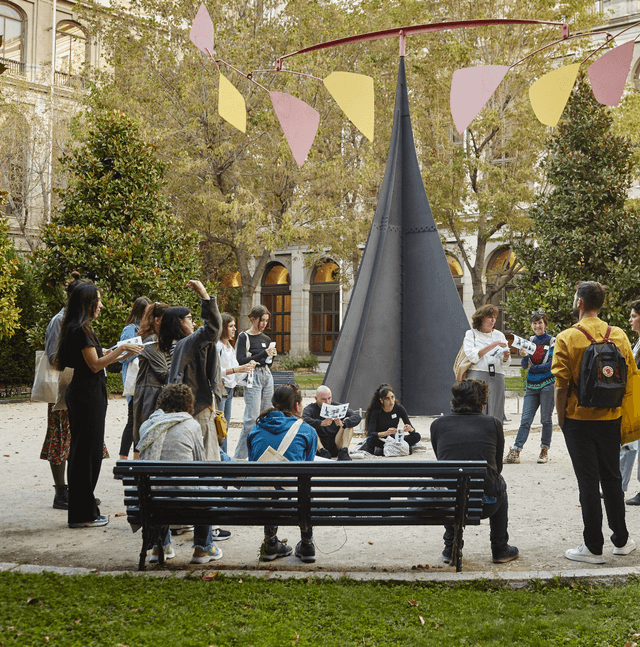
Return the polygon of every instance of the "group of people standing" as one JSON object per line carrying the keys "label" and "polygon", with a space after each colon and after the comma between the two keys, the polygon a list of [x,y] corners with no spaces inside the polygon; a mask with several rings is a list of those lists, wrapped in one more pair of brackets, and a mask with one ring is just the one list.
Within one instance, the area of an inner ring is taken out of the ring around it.
{"label": "group of people standing", "polygon": [[[588,281],[577,284],[572,313],[579,323],[554,337],[547,333],[547,316],[542,310],[530,313],[535,351],[521,351],[523,368],[528,368],[527,385],[521,423],[515,442],[503,462],[517,464],[535,414],[540,407],[543,430],[539,463],[547,462],[552,430],[551,417],[555,401],[558,419],[577,480],[584,528],[584,543],[565,552],[566,559],[597,564],[605,563],[604,548],[602,498],[605,508],[615,556],[626,556],[637,548],[626,527],[624,495],[637,451],[637,441],[621,446],[623,397],[631,396],[631,376],[640,374],[640,338],[633,348],[622,330],[601,320],[597,315],[604,302],[606,290],[599,282]],[[509,356],[496,349],[507,348],[505,336],[493,329],[496,311],[490,304],[478,310],[473,318],[473,329],[466,334],[463,347],[474,368],[466,373],[468,378],[453,385],[452,415],[437,419],[431,426],[431,440],[437,459],[487,460],[488,467],[483,514],[491,518],[491,541],[494,561],[501,562],[516,558],[519,550],[508,545],[506,488],[502,477],[496,478],[502,470],[504,379],[498,376]],[[607,364],[584,364],[586,350],[610,343],[615,347],[618,359]],[[630,321],[633,331],[640,335],[640,300],[631,304]],[[600,400],[589,399],[592,381],[611,380],[602,388]],[[445,532],[444,560],[451,558],[451,533]],[[626,501],[627,505],[640,505],[640,494]],[[612,388],[618,389],[614,400]],[[484,404],[486,413],[479,414]],[[482,357],[492,358],[482,363]]]}

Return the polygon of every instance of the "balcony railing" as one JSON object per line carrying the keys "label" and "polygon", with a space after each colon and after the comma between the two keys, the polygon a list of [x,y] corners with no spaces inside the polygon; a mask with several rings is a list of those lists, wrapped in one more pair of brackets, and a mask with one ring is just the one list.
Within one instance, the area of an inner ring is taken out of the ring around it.
{"label": "balcony railing", "polygon": [[67,87],[79,89],[86,89],[86,79],[80,76],[56,71],[54,77],[54,85],[62,87]]}
{"label": "balcony railing", "polygon": [[14,60],[0,57],[0,62],[7,67],[7,71],[13,74],[22,76],[26,76],[26,64],[19,61]]}

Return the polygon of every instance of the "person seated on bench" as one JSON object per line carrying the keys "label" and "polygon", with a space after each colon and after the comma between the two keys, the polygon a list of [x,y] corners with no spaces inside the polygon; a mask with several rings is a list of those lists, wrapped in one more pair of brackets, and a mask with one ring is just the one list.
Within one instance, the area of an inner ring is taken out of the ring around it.
{"label": "person seated on bench", "polygon": [[[432,423],[430,431],[432,446],[438,460],[469,460],[486,461],[488,465],[487,474],[485,478],[482,519],[490,518],[490,539],[494,563],[504,563],[516,559],[519,555],[518,548],[508,545],[508,502],[506,484],[501,474],[503,466],[504,435],[502,422],[492,416],[482,413],[488,399],[488,385],[482,380],[468,379],[453,384],[452,389],[453,399],[451,403],[452,413],[438,418]],[[447,563],[451,562],[454,531],[453,526],[445,526],[443,560]]]}
{"label": "person seated on bench", "polygon": [[[140,428],[141,439],[137,447],[141,460],[192,461],[206,461],[205,451],[200,424],[192,416],[195,398],[190,387],[182,382],[164,386],[158,399],[157,408]],[[212,529],[209,525],[195,525],[194,530],[194,550],[191,564],[201,564],[220,559],[223,553],[213,540]],[[162,531],[166,539],[163,543],[165,560],[175,558],[175,552],[170,542],[171,536],[168,524]],[[154,546],[149,562],[156,564],[159,560],[159,547]]]}
{"label": "person seated on bench", "polygon": [[[297,385],[284,385],[275,389],[272,398],[272,407],[259,415],[256,426],[247,435],[248,453],[248,461],[259,461],[263,453],[270,447],[277,450],[290,428],[297,423],[299,427],[297,432],[284,452],[284,457],[290,461],[313,461],[316,453],[317,443],[317,435],[314,429],[300,419],[302,414],[302,395]],[[264,526],[265,537],[260,550],[260,561],[269,561],[290,555],[293,548],[277,538],[278,526]],[[313,540],[313,529],[301,530],[301,540],[296,546],[295,555],[304,562],[315,562],[315,546]]]}
{"label": "person seated on bench", "polygon": [[[382,456],[386,437],[395,435],[401,428],[404,432],[404,439],[409,446],[410,454],[413,446],[421,440],[421,436],[410,423],[408,415],[404,407],[396,401],[395,394],[391,386],[387,384],[382,384],[377,389],[365,414],[365,426],[368,435],[366,441],[358,448],[373,454]],[[401,420],[405,425],[400,425]]]}
{"label": "person seated on bench", "polygon": [[[327,386],[321,385],[316,389],[315,402],[306,406],[303,411],[303,418],[306,423],[315,429],[321,446],[317,451],[317,455],[327,459],[337,456],[337,460],[344,461],[352,460],[349,454],[349,446],[353,436],[353,428],[359,424],[362,417],[349,408],[343,418],[324,418],[320,416],[323,403],[332,404],[332,392]],[[334,406],[341,403],[333,402]]]}

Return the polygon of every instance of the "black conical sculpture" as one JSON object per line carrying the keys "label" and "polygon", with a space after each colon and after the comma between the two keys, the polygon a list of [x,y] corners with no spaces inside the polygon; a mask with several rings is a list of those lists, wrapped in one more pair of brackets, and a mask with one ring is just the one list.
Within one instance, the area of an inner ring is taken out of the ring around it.
{"label": "black conical sculpture", "polygon": [[448,265],[426,195],[417,160],[410,116],[404,60],[403,56],[400,61],[392,131],[388,159],[376,211],[345,318],[324,381],[332,391],[334,400],[349,404],[351,408],[366,408],[376,388],[382,383],[389,383],[410,415],[437,415],[450,411],[451,389],[454,378],[452,367],[466,331],[469,326]]}

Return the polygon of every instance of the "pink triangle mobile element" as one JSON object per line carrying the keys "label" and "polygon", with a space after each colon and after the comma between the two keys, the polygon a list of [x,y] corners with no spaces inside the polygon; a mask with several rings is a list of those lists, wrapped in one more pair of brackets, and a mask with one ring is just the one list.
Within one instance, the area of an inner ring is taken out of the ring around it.
{"label": "pink triangle mobile element", "polygon": [[214,43],[214,30],[212,21],[204,3],[201,3],[190,32],[189,38],[200,51],[213,57]]}
{"label": "pink triangle mobile element", "polygon": [[319,124],[320,114],[306,103],[288,94],[276,92],[269,92],[274,109],[295,160],[300,169],[303,165],[314,140]]}
{"label": "pink triangle mobile element", "polygon": [[450,104],[452,116],[458,133],[462,135],[491,97],[509,70],[509,66],[479,66],[456,70],[453,75],[450,94]]}
{"label": "pink triangle mobile element", "polygon": [[604,54],[588,68],[588,74],[594,96],[599,103],[611,106],[617,106],[621,99],[631,64],[634,50],[634,41],[630,41],[609,51]]}

